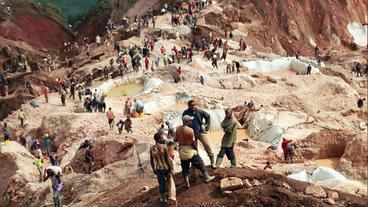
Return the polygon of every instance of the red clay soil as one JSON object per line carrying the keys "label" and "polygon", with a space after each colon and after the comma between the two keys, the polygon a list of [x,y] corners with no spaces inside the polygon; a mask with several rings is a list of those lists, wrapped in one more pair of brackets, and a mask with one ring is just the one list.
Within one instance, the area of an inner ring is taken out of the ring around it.
{"label": "red clay soil", "polygon": [[224,7],[223,14],[219,15],[210,12],[205,16],[206,24],[219,26],[220,28],[229,27],[231,23],[236,22],[246,23],[248,35],[246,38],[246,42],[255,48],[262,49],[270,47],[275,52],[293,54],[298,51],[304,55],[309,55],[313,54],[313,47],[310,43],[311,38],[322,48],[326,47],[330,48],[331,44],[333,45],[333,35],[337,36],[345,46],[350,47],[352,43],[352,39],[347,30],[347,24],[351,21],[365,22],[365,15],[367,15],[368,0],[355,1],[351,0],[333,1],[316,0],[302,1],[295,1],[275,0],[269,1],[261,0],[222,0]]}
{"label": "red clay soil", "polygon": [[8,15],[1,13],[0,18],[0,35],[6,39],[17,41],[21,41],[32,46],[36,48],[41,49],[57,50],[62,48],[65,41],[71,41],[73,38],[73,34],[63,25],[57,21],[45,15],[41,14],[35,6],[27,3],[21,0],[11,0],[13,1],[8,1],[6,5],[10,7],[12,11],[12,15]]}
{"label": "red clay soil", "polygon": [[[40,86],[44,83],[50,89],[50,93],[56,91],[55,79],[50,77],[47,73],[37,72],[31,73],[26,72],[20,73],[13,74],[6,79],[11,83],[9,87],[9,95],[4,97],[0,96],[0,120],[6,117],[14,111],[18,110],[21,106],[23,104],[32,99],[42,95],[42,91]],[[34,90],[34,94],[30,94],[29,92],[24,92],[24,88],[26,81],[30,82]]]}
{"label": "red clay soil", "polygon": [[79,43],[83,43],[83,38],[88,37],[90,41],[90,42],[94,42],[95,38],[97,34],[100,36],[104,35],[106,32],[106,25],[108,20],[110,19],[111,9],[103,10],[99,16],[100,17],[96,17],[96,11],[94,8],[84,19],[83,21],[78,28],[78,32],[76,37],[76,41]]}
{"label": "red clay soil", "polygon": [[[189,207],[200,206],[217,207],[224,206],[228,207],[251,206],[329,206],[323,200],[304,193],[305,188],[310,184],[289,179],[284,176],[257,170],[242,168],[226,168],[213,171],[209,173],[216,175],[216,180],[208,184],[203,183],[201,176],[196,183],[191,183],[191,187],[188,191],[184,186],[181,174],[175,175],[175,180],[177,188],[177,194],[178,206]],[[157,186],[145,193],[137,194],[137,189],[146,185],[152,185],[145,179],[137,179],[131,184],[128,182],[101,195],[89,204],[91,206],[107,206],[111,207],[118,206],[140,207],[145,206],[150,207],[167,206],[159,203],[159,195]],[[221,192],[219,185],[221,179],[227,177],[238,177],[243,180],[248,179],[251,183],[254,178],[262,184],[249,188],[243,188],[234,192],[230,195],[224,196]],[[338,192],[339,198],[335,206],[366,206],[368,203],[367,199],[354,196]],[[131,186],[135,186],[135,195],[129,190],[133,190]],[[324,191],[328,192],[327,187]],[[289,185],[290,189],[286,186]],[[130,196],[137,195],[134,197]]]}

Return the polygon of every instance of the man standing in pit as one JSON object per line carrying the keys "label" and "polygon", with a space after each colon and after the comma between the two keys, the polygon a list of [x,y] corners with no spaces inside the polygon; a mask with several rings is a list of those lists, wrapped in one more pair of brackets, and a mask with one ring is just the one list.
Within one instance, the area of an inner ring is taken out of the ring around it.
{"label": "man standing in pit", "polygon": [[85,153],[85,162],[87,166],[87,173],[90,174],[92,173],[94,164],[94,156],[92,151],[93,145],[89,145],[86,150]]}
{"label": "man standing in pit", "polygon": [[53,198],[55,207],[61,207],[61,190],[63,186],[62,182],[61,181],[62,169],[58,166],[50,166],[45,169],[43,181],[45,182],[48,178],[50,178],[52,182]]}

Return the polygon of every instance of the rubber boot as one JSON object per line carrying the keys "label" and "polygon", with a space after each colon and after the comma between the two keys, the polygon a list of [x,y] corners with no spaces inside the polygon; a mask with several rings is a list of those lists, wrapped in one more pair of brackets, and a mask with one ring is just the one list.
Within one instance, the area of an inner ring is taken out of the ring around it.
{"label": "rubber boot", "polygon": [[213,156],[208,157],[210,158],[211,164],[211,166],[214,170],[216,168],[215,161],[215,157]]}
{"label": "rubber boot", "polygon": [[186,188],[190,188],[189,176],[185,176],[184,179],[184,183],[186,187]]}
{"label": "rubber boot", "polygon": [[232,161],[231,159],[231,168],[236,168],[237,163],[236,160],[237,159],[233,159]]}
{"label": "rubber boot", "polygon": [[217,156],[215,167],[215,168],[219,168],[222,162],[222,160],[223,158]]}
{"label": "rubber boot", "polygon": [[204,179],[205,183],[207,183],[215,179],[215,176],[210,176],[207,171],[203,173],[203,176],[205,180]]}
{"label": "rubber boot", "polygon": [[161,199],[160,197],[160,202],[163,203],[167,203],[167,193],[160,193]]}

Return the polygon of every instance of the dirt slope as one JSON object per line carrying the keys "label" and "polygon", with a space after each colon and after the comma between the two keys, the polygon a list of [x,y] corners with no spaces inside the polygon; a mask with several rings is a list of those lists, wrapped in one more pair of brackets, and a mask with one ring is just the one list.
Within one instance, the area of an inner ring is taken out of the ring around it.
{"label": "dirt slope", "polygon": [[[318,198],[308,195],[304,192],[309,184],[289,179],[283,176],[270,173],[264,171],[241,168],[236,169],[226,168],[217,170],[211,173],[216,175],[216,180],[208,184],[203,183],[200,176],[197,182],[193,183],[190,190],[186,190],[180,174],[175,176],[175,180],[177,188],[177,196],[178,206],[209,206],[213,207],[226,206],[232,206],[236,207],[243,206],[328,206],[322,198]],[[89,206],[124,206],[135,207],[150,206],[154,207],[159,206],[163,206],[159,201],[159,196],[157,187],[150,190],[146,193],[141,193],[137,192],[137,196],[130,199],[125,199],[128,194],[120,193],[126,192],[126,188],[136,190],[140,188],[133,188],[137,185],[136,181],[131,184],[127,183],[111,190],[115,193],[109,192],[99,195],[100,199],[96,199],[92,202],[88,203]],[[222,195],[220,188],[220,179],[233,176],[241,178],[244,182],[247,178],[252,183],[259,183],[250,187],[245,187],[232,193],[227,196]],[[340,200],[336,204],[336,206],[365,206],[368,200],[338,192]],[[84,206],[79,204],[75,204],[75,206]],[[326,193],[331,190],[325,189]],[[103,200],[109,202],[100,202]]]}
{"label": "dirt slope", "polygon": [[[9,0],[4,2],[4,5],[1,5],[2,8],[0,14],[0,36],[6,39],[23,42],[35,48],[42,49],[57,50],[62,48],[64,42],[72,40],[73,34],[60,22],[51,14],[47,14],[43,9],[35,5],[27,3],[26,1],[20,0]],[[10,7],[10,12],[7,11],[6,7]],[[4,46],[0,41],[0,46]]]}
{"label": "dirt slope", "polygon": [[98,4],[91,10],[78,29],[77,41],[80,42],[85,37],[89,37],[90,40],[94,40],[94,39],[97,34],[101,35],[107,32],[105,28],[107,22],[110,18],[116,23],[121,22],[124,17],[129,17],[134,19],[135,15],[143,15],[147,12],[153,9],[159,9],[166,2],[172,2],[170,1],[156,0],[144,1],[146,0],[126,1],[120,1],[116,5],[114,0],[109,0],[110,4],[109,8],[99,8]]}
{"label": "dirt slope", "polygon": [[[347,24],[351,21],[366,22],[365,17],[367,13],[368,0],[355,1],[353,0],[329,1],[316,0],[306,1],[295,1],[273,0],[269,1],[249,0],[223,0],[217,5],[212,5],[213,8],[201,13],[203,17],[202,23],[208,26],[218,26],[216,27],[211,27],[214,33],[221,31],[223,35],[225,26],[234,30],[238,30],[234,34],[237,39],[237,33],[247,33],[245,39],[247,43],[257,49],[268,50],[281,54],[293,54],[298,51],[304,55],[308,55],[313,54],[314,43],[319,44],[321,48],[342,45],[351,47],[352,43],[352,39],[347,30]],[[219,6],[224,9],[215,9]]]}

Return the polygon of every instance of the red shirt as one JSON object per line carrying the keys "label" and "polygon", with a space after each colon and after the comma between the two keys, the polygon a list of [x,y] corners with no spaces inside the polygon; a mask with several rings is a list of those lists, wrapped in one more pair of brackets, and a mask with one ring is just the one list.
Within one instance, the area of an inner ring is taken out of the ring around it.
{"label": "red shirt", "polygon": [[284,139],[286,140],[282,142],[282,147],[283,151],[285,151],[287,146],[291,141],[292,143],[292,140],[288,140]]}
{"label": "red shirt", "polygon": [[163,55],[166,51],[164,47],[161,47],[160,50]]}
{"label": "red shirt", "polygon": [[173,48],[172,51],[174,51],[175,54],[177,54],[178,50],[175,48]]}

